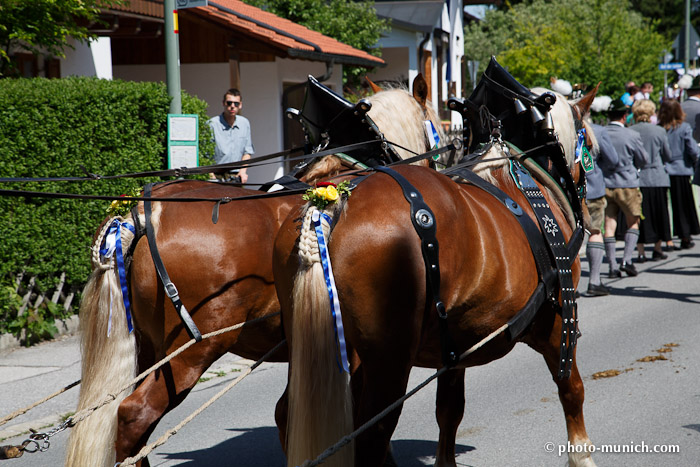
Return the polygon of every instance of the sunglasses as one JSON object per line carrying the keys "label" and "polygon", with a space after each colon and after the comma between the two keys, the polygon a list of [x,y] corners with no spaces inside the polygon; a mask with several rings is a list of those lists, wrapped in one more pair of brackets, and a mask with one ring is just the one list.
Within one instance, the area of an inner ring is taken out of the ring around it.
{"label": "sunglasses", "polygon": [[241,103],[242,102],[230,101],[226,101],[226,106],[229,107],[232,105],[234,105],[236,107],[240,107]]}

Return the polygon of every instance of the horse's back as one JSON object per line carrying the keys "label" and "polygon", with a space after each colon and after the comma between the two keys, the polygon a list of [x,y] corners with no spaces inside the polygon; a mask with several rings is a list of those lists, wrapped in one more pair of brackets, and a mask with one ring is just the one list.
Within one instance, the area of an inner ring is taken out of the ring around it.
{"label": "horse's back", "polygon": [[[420,239],[410,219],[410,207],[399,186],[389,175],[377,174],[361,183],[353,193],[332,234],[329,248],[343,313],[348,313],[350,338],[362,341],[360,353],[372,345],[368,336],[374,336],[377,346],[394,339],[396,348],[413,348],[414,365],[440,366],[439,322],[434,307],[426,308],[426,266],[423,259]],[[472,345],[510,319],[527,301],[537,285],[537,273],[527,240],[513,214],[500,202],[480,188],[457,183],[432,170],[413,167],[402,167],[397,169],[420,193],[434,214],[439,251],[440,297],[447,307],[451,332],[456,341]],[[493,360],[491,351],[487,359],[475,354],[474,365]],[[505,344],[501,357],[511,347]]]}

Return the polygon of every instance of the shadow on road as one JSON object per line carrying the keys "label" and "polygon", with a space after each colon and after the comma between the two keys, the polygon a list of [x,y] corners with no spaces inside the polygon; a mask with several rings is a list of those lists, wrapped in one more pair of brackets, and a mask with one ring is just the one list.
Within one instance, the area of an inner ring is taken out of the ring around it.
{"label": "shadow on road", "polygon": [[[237,465],[274,467],[275,466],[284,467],[286,461],[279,442],[277,427],[265,427],[263,428],[229,430],[237,436],[210,448],[186,452],[170,453],[161,451],[159,457],[165,460],[178,460],[187,462],[177,464],[184,466],[206,466],[211,467]],[[421,440],[393,440],[392,445],[396,461],[400,467],[423,467],[427,465],[432,465],[437,448],[437,442]],[[456,444],[456,454],[459,455],[474,450],[472,446]],[[152,465],[158,465],[154,455],[150,455]]]}

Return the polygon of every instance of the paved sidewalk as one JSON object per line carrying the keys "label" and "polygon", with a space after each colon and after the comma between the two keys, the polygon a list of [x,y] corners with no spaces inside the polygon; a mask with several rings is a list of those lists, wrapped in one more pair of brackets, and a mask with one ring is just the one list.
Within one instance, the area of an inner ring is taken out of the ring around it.
{"label": "paved sidewalk", "polygon": [[[80,379],[80,350],[79,339],[76,333],[30,347],[17,347],[0,351],[0,419],[41,399],[71,384]],[[0,427],[0,444],[18,444],[27,437],[30,428],[44,432],[57,425],[75,412],[79,393],[78,385]],[[227,354],[214,363],[203,376],[203,380],[210,380],[235,371],[239,371],[253,363],[235,355]]]}

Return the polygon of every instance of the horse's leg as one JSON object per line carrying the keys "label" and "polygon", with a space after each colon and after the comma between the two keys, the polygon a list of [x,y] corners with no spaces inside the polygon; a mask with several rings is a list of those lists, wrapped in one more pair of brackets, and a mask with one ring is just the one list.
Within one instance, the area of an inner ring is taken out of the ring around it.
{"label": "horse's leg", "polygon": [[[572,451],[580,451],[582,452],[568,452],[568,465],[572,467],[596,467],[590,455],[590,448],[592,444],[586,432],[583,413],[584,391],[582,379],[578,371],[575,352],[570,377],[561,381],[558,377],[560,350],[561,328],[561,317],[552,311],[540,312],[544,316],[553,315],[553,325],[542,326],[540,321],[536,323],[532,333],[524,341],[542,355],[558,388],[558,392],[565,416],[569,444],[573,447]],[[575,446],[581,446],[578,450]]]}
{"label": "horse's leg", "polygon": [[[161,369],[147,376],[134,392],[120,404],[118,412],[118,425],[116,451],[118,461],[137,454],[142,447],[146,445],[157,424],[163,416],[182,402],[208,367],[222,355],[217,346],[213,345],[206,346],[207,342],[200,342],[195,346],[172,360]],[[193,359],[192,351],[196,348],[197,353]],[[145,462],[142,466],[149,465]]]}
{"label": "horse's leg", "polygon": [[465,401],[465,387],[464,383],[465,369],[456,369],[447,372],[438,377],[438,386],[436,400],[436,416],[440,430],[435,467],[456,467],[455,454],[456,434],[464,413]]}
{"label": "horse's leg", "polygon": [[275,419],[278,429],[280,442],[283,450],[286,454],[287,421],[288,407],[288,387],[285,387],[284,392],[278,401],[275,408]]}
{"label": "horse's leg", "polygon": [[[400,398],[405,394],[410,368],[408,362],[400,362],[398,358],[392,362],[382,366],[375,367],[374,372],[363,363],[353,376],[353,392],[356,403],[355,410],[355,425],[356,429]],[[401,405],[359,436],[356,440],[355,448],[356,466],[374,466],[391,465],[390,440],[398,422],[402,407]],[[359,384],[354,380],[359,379]]]}

